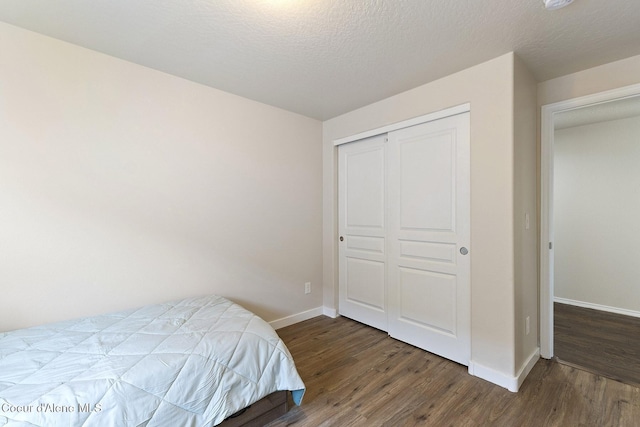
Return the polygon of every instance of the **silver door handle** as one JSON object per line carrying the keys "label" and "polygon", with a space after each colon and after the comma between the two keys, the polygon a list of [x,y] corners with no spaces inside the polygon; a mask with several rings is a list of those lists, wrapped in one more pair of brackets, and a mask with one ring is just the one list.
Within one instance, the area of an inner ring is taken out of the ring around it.
{"label": "silver door handle", "polygon": [[461,247],[460,249],[460,253],[463,255],[467,255],[468,253],[468,249],[465,247]]}

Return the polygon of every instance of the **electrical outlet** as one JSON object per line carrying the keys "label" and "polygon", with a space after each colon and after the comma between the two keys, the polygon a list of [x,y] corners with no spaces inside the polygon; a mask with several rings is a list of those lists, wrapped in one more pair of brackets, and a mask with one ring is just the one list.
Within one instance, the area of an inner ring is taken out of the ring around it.
{"label": "electrical outlet", "polygon": [[528,335],[530,334],[530,318],[528,315],[525,320],[525,334]]}
{"label": "electrical outlet", "polygon": [[311,282],[306,282],[305,285],[305,294],[310,294],[311,292]]}

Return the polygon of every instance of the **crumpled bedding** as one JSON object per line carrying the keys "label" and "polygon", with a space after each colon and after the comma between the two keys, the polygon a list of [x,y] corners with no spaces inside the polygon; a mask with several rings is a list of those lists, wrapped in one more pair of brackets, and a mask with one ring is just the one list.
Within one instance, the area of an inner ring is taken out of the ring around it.
{"label": "crumpled bedding", "polygon": [[290,390],[296,404],[300,405],[305,389],[290,353],[273,329],[262,319],[238,305],[220,296],[208,296],[149,306],[138,309],[35,327],[0,334],[0,426],[212,426],[274,391]]}

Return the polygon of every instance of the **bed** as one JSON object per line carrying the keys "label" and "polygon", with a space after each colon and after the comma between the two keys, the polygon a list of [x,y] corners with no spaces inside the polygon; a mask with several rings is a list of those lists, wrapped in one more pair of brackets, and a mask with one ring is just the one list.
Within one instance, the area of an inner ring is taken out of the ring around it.
{"label": "bed", "polygon": [[286,409],[288,391],[295,405],[301,403],[305,388],[287,348],[272,328],[256,315],[220,296],[205,296],[143,307],[138,309],[40,326],[0,334],[0,426],[26,425],[31,426],[192,426],[243,425],[248,412],[253,419],[269,413],[281,414],[283,394]]}

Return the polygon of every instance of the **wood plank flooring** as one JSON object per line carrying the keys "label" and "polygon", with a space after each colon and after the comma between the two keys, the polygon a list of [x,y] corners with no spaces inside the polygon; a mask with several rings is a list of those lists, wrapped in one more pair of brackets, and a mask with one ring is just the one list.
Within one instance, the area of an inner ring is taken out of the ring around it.
{"label": "wood plank flooring", "polygon": [[640,318],[633,317],[558,303],[554,303],[554,354],[561,362],[585,369],[595,373],[633,385],[640,386]]}
{"label": "wood plank flooring", "polygon": [[270,427],[292,426],[437,426],[638,426],[640,422],[640,389],[551,361],[539,360],[517,394],[467,374],[467,368],[388,337],[385,333],[343,317],[333,319],[321,316],[278,330],[279,334],[290,350],[307,388],[302,406],[292,408],[286,415],[271,423]]}

